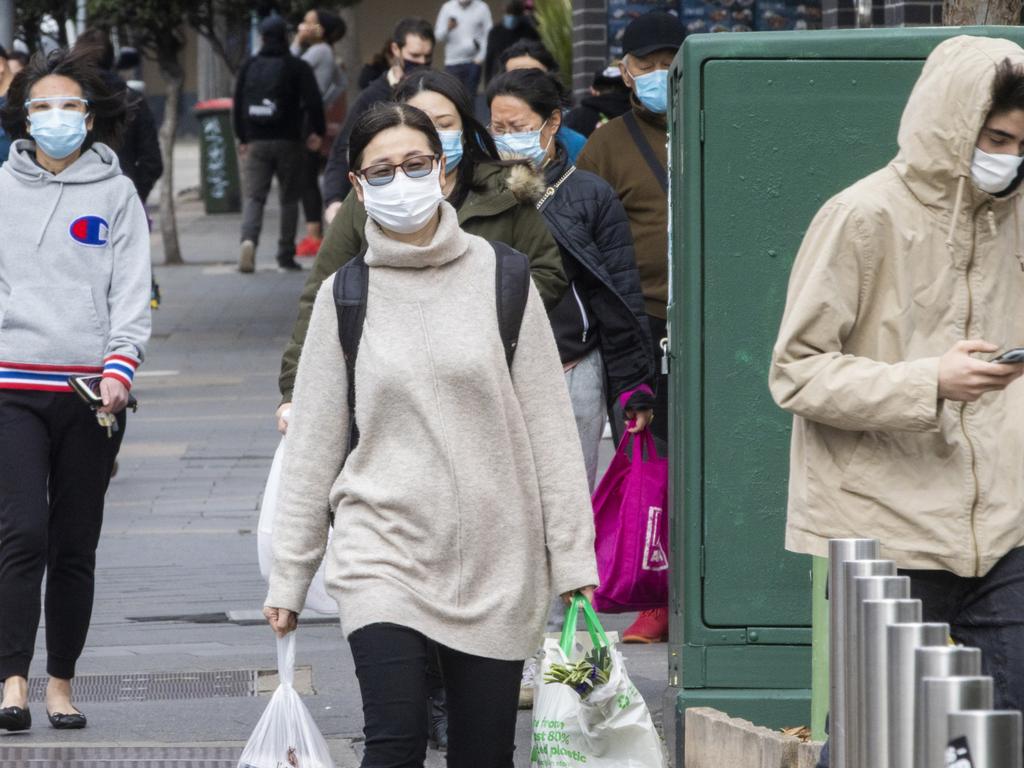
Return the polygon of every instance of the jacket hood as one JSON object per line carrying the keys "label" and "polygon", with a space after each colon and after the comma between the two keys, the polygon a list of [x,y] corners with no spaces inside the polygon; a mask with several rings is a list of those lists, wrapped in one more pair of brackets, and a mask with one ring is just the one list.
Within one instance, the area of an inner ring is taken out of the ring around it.
{"label": "jacket hood", "polygon": [[31,185],[62,184],[83,184],[101,181],[121,175],[121,168],[116,153],[105,144],[95,143],[81,154],[78,159],[58,175],[51,174],[35,162],[35,144],[31,140],[23,139],[14,143],[9,161],[3,165],[3,170],[9,173],[22,182]]}
{"label": "jacket hood", "polygon": [[521,204],[535,205],[545,192],[546,186],[544,176],[530,164],[526,162],[517,162],[509,168],[506,184],[507,187]]}
{"label": "jacket hood", "polygon": [[898,136],[899,152],[893,163],[894,168],[915,195],[924,205],[946,209],[958,207],[956,202],[969,187],[976,196],[985,195],[970,184],[972,159],[978,136],[991,106],[991,92],[997,66],[1005,59],[1024,67],[1024,49],[1006,39],[968,36],[957,36],[938,45],[927,59],[902,115]]}

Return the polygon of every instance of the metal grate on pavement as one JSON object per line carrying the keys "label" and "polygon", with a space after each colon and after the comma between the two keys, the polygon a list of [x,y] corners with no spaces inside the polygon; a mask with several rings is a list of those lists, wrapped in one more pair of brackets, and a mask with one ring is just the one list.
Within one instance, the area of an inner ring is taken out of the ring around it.
{"label": "metal grate on pavement", "polygon": [[0,768],[236,768],[242,749],[241,745],[235,746],[4,746],[0,743]]}
{"label": "metal grate on pavement", "polygon": [[[258,670],[246,670],[136,673],[97,675],[76,676],[74,689],[76,701],[92,702],[145,701],[255,696],[258,692]],[[31,701],[44,701],[47,678],[38,677],[29,679],[29,697]]]}

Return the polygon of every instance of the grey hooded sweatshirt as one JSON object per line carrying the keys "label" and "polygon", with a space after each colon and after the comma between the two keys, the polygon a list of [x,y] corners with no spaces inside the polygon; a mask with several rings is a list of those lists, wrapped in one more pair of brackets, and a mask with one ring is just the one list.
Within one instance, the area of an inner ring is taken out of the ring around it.
{"label": "grey hooded sweatshirt", "polygon": [[123,176],[115,153],[106,145],[95,143],[65,170],[56,176],[36,164],[34,142],[22,139],[14,144],[9,160],[0,170],[0,389],[68,391],[67,376],[78,373],[101,373],[130,387],[151,332],[149,300],[151,273],[148,223],[144,209],[129,178]]}

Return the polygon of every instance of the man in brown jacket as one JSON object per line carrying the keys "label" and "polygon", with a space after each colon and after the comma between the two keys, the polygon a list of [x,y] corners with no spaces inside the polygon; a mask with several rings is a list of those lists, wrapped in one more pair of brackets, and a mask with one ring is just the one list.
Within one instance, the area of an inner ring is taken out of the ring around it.
{"label": "man in brown jacket", "polygon": [[[625,208],[630,224],[656,359],[661,359],[660,341],[665,338],[668,276],[668,227],[667,128],[668,71],[685,36],[685,29],[677,17],[666,12],[655,11],[636,18],[625,30],[623,38],[623,59],[620,66],[625,83],[632,89],[631,110],[594,131],[576,161],[577,168],[600,175],[616,190]],[[667,375],[657,379],[655,394],[644,385],[641,390],[626,394],[619,406],[637,409],[653,407],[656,418],[650,427],[663,446],[668,442],[667,400],[668,396]],[[667,639],[668,629],[667,607],[641,613],[638,619],[623,635],[624,642],[659,642]]]}
{"label": "man in brown jacket", "polygon": [[941,43],[929,57],[905,108],[898,135],[899,153],[891,163],[836,195],[817,212],[797,256],[770,374],[770,388],[777,404],[794,414],[786,544],[793,551],[825,556],[830,537],[873,537],[911,580],[912,596],[923,600],[924,621],[949,622],[954,640],[983,649],[983,669],[995,679],[996,708],[1024,709],[1024,404],[1023,365],[991,362],[999,353],[1024,344],[1024,246],[1021,241],[1021,156],[1024,152],[1024,50],[1008,40],[960,36]]}

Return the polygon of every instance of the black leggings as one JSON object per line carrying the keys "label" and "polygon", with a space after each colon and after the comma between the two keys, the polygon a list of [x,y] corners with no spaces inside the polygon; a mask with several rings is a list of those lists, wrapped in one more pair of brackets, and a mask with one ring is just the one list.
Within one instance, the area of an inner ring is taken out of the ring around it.
{"label": "black leggings", "polygon": [[322,219],[323,200],[319,183],[319,175],[322,161],[320,153],[306,150],[303,159],[302,182],[302,191],[301,195],[304,217],[307,223],[321,223]]}
{"label": "black leggings", "polygon": [[[427,746],[427,660],[432,644],[421,634],[411,629],[393,624],[374,624],[355,631],[349,638],[362,697],[364,718],[365,752],[361,768],[423,768]],[[449,718],[447,764],[449,768],[512,768],[519,692],[524,661],[504,661],[469,655],[438,644],[436,648],[440,659],[447,695]]]}
{"label": "black leggings", "polygon": [[57,678],[73,679],[77,660],[83,650],[91,618],[94,589],[95,554],[102,524],[104,498],[126,423],[123,412],[118,418],[120,429],[110,439],[86,405],[73,393],[0,390],[0,680],[13,676],[27,677],[40,618],[42,578],[46,572],[46,613],[47,673]]}

